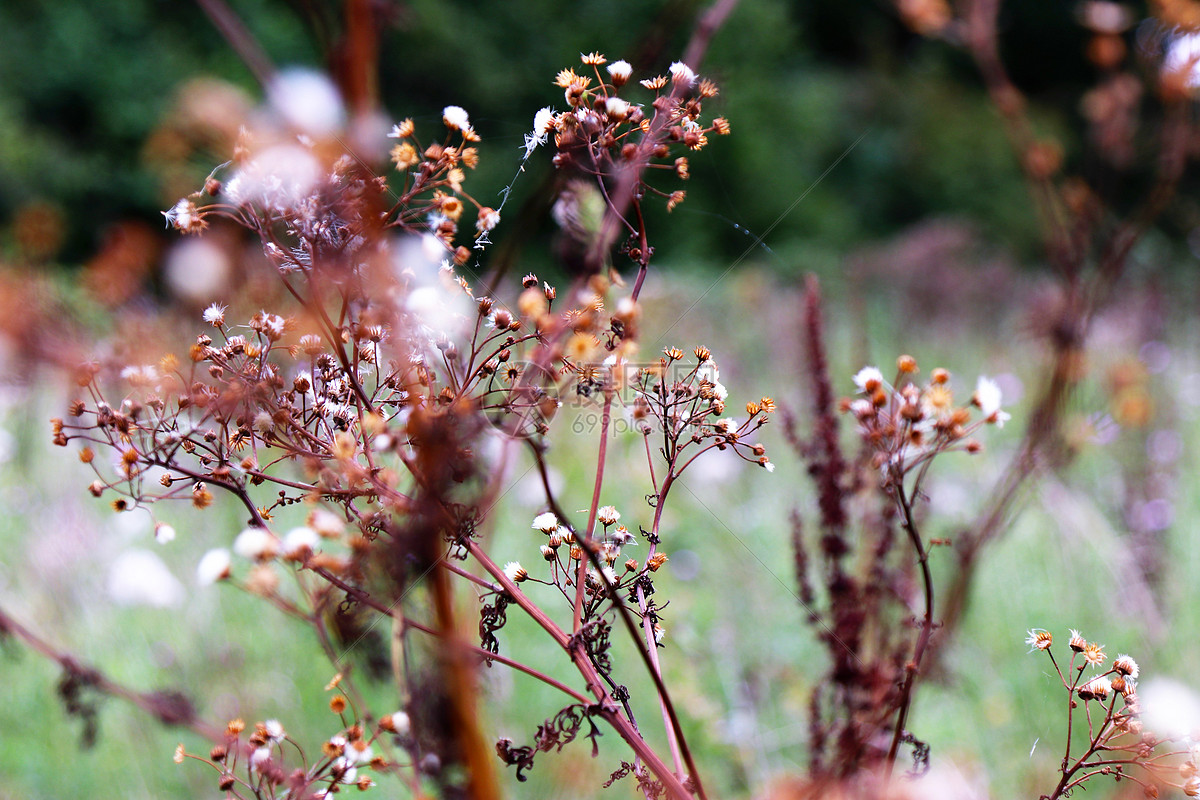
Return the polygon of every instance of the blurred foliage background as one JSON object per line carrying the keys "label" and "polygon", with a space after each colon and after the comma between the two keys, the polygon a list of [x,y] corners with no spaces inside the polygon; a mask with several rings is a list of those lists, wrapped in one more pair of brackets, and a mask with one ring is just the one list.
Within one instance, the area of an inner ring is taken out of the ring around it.
{"label": "blurred foliage background", "polygon": [[[733,120],[735,134],[696,157],[685,203],[668,226],[658,221],[660,251],[679,264],[700,255],[722,262],[736,258],[756,234],[771,230],[767,245],[786,256],[772,262],[778,270],[836,269],[839,256],[932,216],[952,215],[970,222],[1033,266],[1039,255],[1032,212],[1016,163],[972,65],[957,49],[910,33],[887,3],[761,1],[741,4],[715,40],[702,70],[724,89],[712,108]],[[171,133],[183,113],[219,114],[218,107],[181,109],[182,89],[198,77],[221,79],[253,99],[260,95],[252,76],[196,4],[119,0],[98,5],[14,0],[0,8],[0,235],[6,258],[77,265],[95,255],[116,223],[135,221],[158,229],[158,212],[200,181],[221,155]],[[531,1],[508,5],[453,1],[416,0],[386,5],[379,83],[384,109],[399,119],[438,120],[441,107],[451,101],[468,109],[485,143],[480,171],[471,183],[484,199],[510,182],[516,155],[537,108],[562,102],[551,82],[555,72],[590,50],[631,61],[640,75],[661,72],[678,55],[702,4],[695,2],[580,2],[565,13],[560,3]],[[1083,127],[1078,101],[1096,73],[1081,56],[1088,40],[1071,3],[1006,2],[1002,22],[1011,73],[1033,101],[1036,122],[1063,147],[1066,163],[1078,165]],[[242,1],[233,8],[276,65],[316,65],[339,35],[336,4]],[[515,190],[525,198],[546,178],[547,159],[535,159]],[[1163,223],[1176,233],[1196,225],[1195,214],[1178,213]],[[845,159],[814,187],[818,177],[848,149]],[[192,170],[179,174],[178,161],[190,154]]]}

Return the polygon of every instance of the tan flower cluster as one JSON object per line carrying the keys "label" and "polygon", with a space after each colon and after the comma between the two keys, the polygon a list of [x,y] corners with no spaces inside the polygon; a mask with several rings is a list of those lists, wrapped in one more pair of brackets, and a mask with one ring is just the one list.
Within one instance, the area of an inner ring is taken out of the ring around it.
{"label": "tan flower cluster", "polygon": [[[678,150],[699,151],[707,145],[709,133],[724,135],[730,132],[729,122],[721,117],[702,123],[702,102],[718,93],[717,85],[706,79],[698,79],[689,67],[679,62],[672,65],[669,75],[639,81],[642,87],[655,93],[649,103],[640,103],[621,96],[632,75],[632,67],[623,60],[610,63],[598,52],[582,55],[583,75],[568,67],[557,73],[554,83],[563,89],[568,110],[557,114],[548,108],[537,113],[533,131],[525,138],[528,153],[553,134],[556,151],[555,166],[605,178],[617,175],[618,167],[643,158],[648,165],[672,171],[681,180],[689,179],[688,157],[676,154]],[[641,188],[665,199],[670,210],[686,197],[682,190],[664,192],[642,181]]]}
{"label": "tan flower cluster", "polygon": [[[855,417],[864,440],[875,453],[875,465],[891,478],[902,476],[910,470],[923,464],[939,453],[954,449],[976,453],[982,446],[970,436],[986,423],[1001,427],[1010,417],[1001,407],[1000,390],[996,382],[981,376],[969,404],[956,405],[948,371],[940,368],[933,370],[927,383],[920,385],[911,380],[918,371],[916,360],[905,354],[897,360],[897,378],[889,384],[879,369],[872,366],[864,367],[854,377],[859,396],[841,401],[841,409]],[[972,406],[982,417],[974,416]]]}

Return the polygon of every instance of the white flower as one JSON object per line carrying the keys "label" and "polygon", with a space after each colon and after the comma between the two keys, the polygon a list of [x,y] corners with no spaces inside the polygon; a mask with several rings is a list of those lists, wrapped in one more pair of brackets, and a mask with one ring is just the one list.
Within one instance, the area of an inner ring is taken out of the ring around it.
{"label": "white flower", "polygon": [[386,136],[386,138],[393,138],[397,139],[404,138],[403,130],[399,124],[394,124],[390,132]]}
{"label": "white flower", "polygon": [[1001,390],[996,382],[984,376],[979,376],[973,401],[979,406],[986,421],[993,422],[999,427],[1003,427],[1004,422],[1010,419],[1010,415],[1000,409],[1001,401]]}
{"label": "white flower", "polygon": [[203,311],[203,321],[215,327],[220,327],[224,322],[224,315],[227,307],[214,302]]}
{"label": "white flower", "polygon": [[192,200],[185,198],[180,200],[168,211],[161,212],[164,216],[168,227],[172,226],[181,231],[188,231],[203,221],[198,212],[195,204]]}
{"label": "white flower", "polygon": [[154,532],[154,537],[159,544],[165,544],[172,541],[176,538],[176,531],[170,524],[160,522],[155,525]]}
{"label": "white flower", "polygon": [[345,756],[340,756],[332,762],[331,766],[334,774],[342,773],[337,783],[346,784],[352,784],[356,782],[357,778],[357,768],[353,766],[353,761]]}
{"label": "white flower", "polygon": [[250,769],[257,771],[266,762],[270,760],[271,751],[269,746],[262,746],[255,749],[251,755],[250,762]]}
{"label": "white flower", "polygon": [[271,413],[265,410],[257,412],[252,423],[255,430],[261,435],[265,436],[273,431],[275,427],[275,422]]}
{"label": "white flower", "polygon": [[532,132],[525,135],[526,158],[538,146],[547,142],[549,132],[554,123],[554,113],[550,107],[544,107],[535,114]]}
{"label": "white flower", "polygon": [[461,106],[451,105],[443,108],[443,121],[449,128],[465,131],[469,130],[470,126],[468,114]]}
{"label": "white flower", "polygon": [[556,516],[553,512],[545,512],[536,516],[531,527],[544,533],[551,534],[557,530],[559,522]]}
{"label": "white flower", "polygon": [[[369,763],[374,757],[373,749],[361,739],[355,743],[351,743],[345,747],[345,754],[348,761],[353,764]],[[365,745],[360,750],[357,745],[359,744]]]}
{"label": "white flower", "polygon": [[609,116],[622,121],[628,115],[630,104],[626,101],[618,97],[610,97],[606,100],[605,109]]}
{"label": "white flower", "polygon": [[733,419],[727,418],[720,418],[715,423],[715,427],[721,432],[725,434],[730,434],[736,431],[737,425]]}
{"label": "white flower", "polygon": [[763,465],[766,470],[770,473],[773,473],[775,470],[775,464],[770,461],[766,461]]}
{"label": "white flower", "polygon": [[621,517],[620,513],[612,505],[600,507],[597,511],[597,519],[604,525],[611,525],[617,522]]}
{"label": "white flower", "polygon": [[403,711],[398,711],[391,714],[381,722],[386,729],[390,729],[399,735],[404,736],[410,732],[411,726],[411,722],[407,713]]}
{"label": "white flower", "polygon": [[276,743],[280,742],[286,737],[286,733],[282,725],[278,720],[270,719],[265,722],[264,726],[268,735],[272,741]]}
{"label": "white flower", "polygon": [[1165,738],[1181,738],[1191,736],[1200,726],[1200,698],[1190,686],[1170,679],[1155,678],[1138,687],[1138,694],[1143,711],[1142,716],[1146,730]]}
{"label": "white flower", "polygon": [[1182,75],[1185,88],[1195,90],[1200,84],[1200,35],[1193,33],[1185,33],[1174,38],[1168,45],[1162,67],[1163,72],[1168,75],[1178,73]]}
{"label": "white flower", "polygon": [[883,376],[878,368],[872,366],[868,366],[863,368],[854,376],[853,380],[860,392],[873,391],[877,386],[882,385],[884,381]]}
{"label": "white flower", "polygon": [[1135,660],[1127,654],[1121,654],[1113,661],[1113,667],[1121,674],[1131,679],[1136,680],[1139,675],[1139,668]]}
{"label": "white flower", "polygon": [[677,61],[671,64],[669,69],[673,82],[677,83],[681,83],[686,86],[690,86],[696,81],[696,76],[692,69],[682,62]]}
{"label": "white flower", "polygon": [[1037,628],[1033,628],[1028,631],[1025,641],[1030,647],[1030,652],[1037,650],[1048,650],[1052,644],[1052,637],[1046,629]]}
{"label": "white flower", "polygon": [[620,546],[637,545],[636,537],[623,525],[617,527],[611,534],[614,544]]}
{"label": "white flower", "polygon": [[229,551],[223,548],[216,548],[208,551],[201,559],[197,567],[197,579],[200,586],[209,585],[229,577],[231,565],[231,560]]}
{"label": "white flower", "polygon": [[486,207],[479,212],[476,224],[476,229],[478,233],[485,233],[491,231],[499,224],[501,217],[498,211],[489,207]]}
{"label": "white flower", "polygon": [[277,73],[267,86],[267,97],[274,111],[300,133],[313,137],[322,137],[335,134],[344,124],[346,113],[345,108],[337,88],[329,77],[317,71],[303,68],[288,68]]}
{"label": "white flower", "polygon": [[290,558],[301,558],[308,553],[317,550],[321,539],[315,530],[306,526],[301,526],[291,530],[286,534],[283,544],[284,554]]}
{"label": "white flower", "polygon": [[849,411],[861,420],[869,418],[875,414],[875,407],[870,401],[864,398],[859,398],[852,401],[849,406]]}
{"label": "white flower", "polygon": [[631,77],[632,69],[630,63],[622,59],[611,63],[607,67],[607,71],[614,80],[620,84],[625,83]]}
{"label": "white flower", "polygon": [[525,581],[528,577],[528,572],[522,567],[520,563],[515,561],[506,563],[503,569],[506,576],[515,583]]}
{"label": "white flower", "polygon": [[113,600],[119,604],[128,606],[141,605],[159,608],[177,607],[184,600],[185,592],[184,588],[159,557],[149,550],[134,549],[121,553],[112,564],[107,575],[107,589]]}
{"label": "white flower", "polygon": [[728,396],[728,391],[721,382],[715,381],[713,385],[713,392],[716,399],[722,402],[725,402]]}
{"label": "white flower", "polygon": [[1088,681],[1077,690],[1081,696],[1085,696],[1089,695],[1093,698],[1102,700],[1108,696],[1112,691],[1111,681],[1107,677],[1101,676],[1097,676]]}
{"label": "white flower", "polygon": [[248,527],[242,531],[234,541],[233,550],[238,556],[248,559],[266,561],[277,555],[279,548],[279,543],[275,536],[265,529],[260,527]]}
{"label": "white flower", "polygon": [[308,527],[312,528],[319,535],[324,538],[339,538],[345,531],[345,524],[340,517],[325,509],[315,509],[309,516],[307,520]]}

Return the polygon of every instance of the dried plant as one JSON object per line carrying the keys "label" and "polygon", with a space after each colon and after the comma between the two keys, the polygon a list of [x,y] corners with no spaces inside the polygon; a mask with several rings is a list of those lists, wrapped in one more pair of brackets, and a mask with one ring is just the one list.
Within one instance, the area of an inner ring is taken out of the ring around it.
{"label": "dried plant", "polygon": [[[805,536],[802,515],[793,511],[793,536],[799,597],[829,657],[828,678],[812,696],[810,720],[810,778],[817,786],[855,780],[863,797],[873,796],[872,775],[882,767],[886,787],[902,744],[912,747],[915,774],[928,767],[928,746],[906,728],[915,683],[937,625],[929,551],[945,541],[923,536],[915,512],[930,465],[938,456],[957,451],[976,454],[982,447],[973,435],[985,425],[1003,426],[1010,416],[1000,408],[1001,393],[994,381],[981,377],[968,405],[956,405],[947,370],[933,369],[924,385],[914,381],[919,367],[912,356],[899,356],[895,378],[889,383],[877,367],[864,367],[853,377],[859,396],[835,404],[823,341],[819,293],[815,279],[810,279],[806,294],[805,339],[814,396],[812,436],[804,439],[789,416],[788,438],[807,465],[818,496],[819,532],[814,544]],[[843,454],[836,411],[852,415],[861,448],[854,459]],[[899,531],[907,538],[907,546],[896,547]],[[820,593],[813,583],[819,575]]]}
{"label": "dried plant", "polygon": [[[274,720],[259,724],[245,742],[241,721],[231,722],[221,742],[202,760],[217,769],[219,788],[235,797],[328,796],[347,784],[366,790],[382,774],[396,773],[415,790],[429,779],[454,796],[496,797],[495,755],[524,781],[537,753],[561,749],[582,734],[596,742],[602,724],[614,729],[633,751],[611,778],[632,775],[645,797],[706,796],[660,669],[665,603],[654,578],[666,560],[662,513],[675,480],[700,456],[716,451],[773,470],[755,434],[775,408],[770,397],[747,403],[745,417],[724,416],[728,396],[708,348],[666,348],[657,361],[637,362],[638,294],[652,250],[639,207],[647,195],[660,194],[670,210],[685,194],[660,191],[647,180],[651,166],[667,165],[678,180],[688,178],[687,154],[731,128],[722,118],[702,123],[702,102],[718,89],[682,62],[635,85],[647,100],[628,100],[631,65],[592,52],[557,76],[568,110],[541,109],[526,140],[524,159],[552,142],[555,165],[603,196],[607,216],[627,226],[630,239],[620,248],[639,268],[638,281],[626,297],[603,269],[607,256],[589,261],[588,274],[564,291],[526,274],[515,305],[476,290],[461,272],[487,248],[501,214],[468,194],[465,173],[478,164],[477,135],[464,108],[446,106],[440,131],[425,139],[412,119],[392,127],[391,180],[341,146],[335,131],[296,131],[294,121],[275,119],[241,134],[232,159],[211,174],[203,188],[164,212],[169,225],[190,236],[230,223],[258,236],[267,265],[293,303],[235,321],[228,305],[213,302],[202,314],[205,327],[183,360],[169,354],[152,363],[92,362],[77,377],[82,396],[54,426],[54,443],[75,446],[97,475],[89,490],[121,510],[177,499],[204,510],[223,492],[242,504],[247,524],[231,546],[211,549],[196,567],[201,583],[231,583],[310,625],[339,672],[327,688],[339,728],[309,757]],[[544,445],[559,407],[572,398],[603,406],[595,478],[586,522],[570,520],[546,480],[546,510],[533,520],[537,569],[522,566],[516,553],[498,556],[483,535],[501,487],[483,453],[487,437],[525,443],[545,477]],[[478,722],[476,670],[496,662],[520,670],[560,690],[570,701],[537,729],[530,746],[501,739],[490,754]],[[627,406],[646,443],[652,518],[629,531],[615,507],[601,504],[613,406]],[[338,621],[362,612],[376,619],[351,630],[360,639],[383,619],[397,644],[390,667],[403,709],[381,717],[366,707],[351,666],[337,655]],[[618,623],[632,635],[661,706],[671,764],[646,744],[609,638]],[[504,622],[519,608],[567,655],[586,691],[501,653]],[[456,587],[473,587],[480,604],[479,644],[466,641],[456,610]],[[411,660],[413,632],[438,638],[428,664]],[[642,563],[621,552],[641,539],[648,550]],[[470,245],[459,244],[462,221],[471,220]]]}
{"label": "dried plant", "polygon": [[[204,762],[228,797],[316,798],[396,780],[415,796],[498,798],[497,761],[523,783],[542,755],[614,732],[627,746],[604,786],[626,779],[643,798],[710,797],[663,675],[671,620],[658,578],[678,535],[663,523],[674,484],[699,457],[735,459],[774,472],[760,433],[777,409],[771,396],[734,404],[708,346],[640,351],[641,291],[655,250],[642,210],[648,201],[678,207],[694,154],[731,129],[729,121],[704,114],[718,87],[692,70],[733,4],[720,0],[704,16],[683,58],[659,75],[635,81],[630,63],[590,52],[554,77],[565,107],[536,111],[517,171],[547,148],[562,180],[553,213],[567,235],[564,256],[579,277],[562,286],[525,274],[519,287],[477,278],[501,225],[508,189],[494,208],[467,191],[480,140],[466,109],[450,104],[432,127],[407,118],[391,127],[386,160],[361,155],[342,116],[261,112],[201,188],[163,214],[185,236],[235,232],[257,237],[259,267],[279,288],[280,306],[246,308],[240,296],[207,306],[188,354],[98,358],[78,370],[78,397],[53,424],[54,444],[73,447],[96,475],[88,490],[121,511],[178,499],[202,510],[230,498],[246,515],[241,533],[218,538],[196,566],[200,582],[238,588],[309,626],[331,662],[329,735],[307,747],[287,735],[284,709],[262,722],[207,725],[179,693],[139,693],[108,679],[0,612],[0,634],[15,635],[63,668],[60,697],[94,738],[97,696],[123,696],[166,723],[189,728],[214,742],[206,756],[179,747],[175,760]],[[1060,148],[1037,137],[999,56],[996,0],[897,0],[897,11],[916,31],[967,47],[1011,135],[1045,224],[1046,253],[1062,279],[1061,302],[1046,330],[1050,362],[1014,459],[971,527],[951,541],[928,536],[922,513],[931,463],[980,451],[979,431],[1008,421],[996,382],[980,377],[966,403],[955,399],[950,374],[901,355],[892,377],[869,365],[853,375],[854,396],[838,401],[815,278],[804,296],[804,343],[813,393],[811,412],[788,414],[785,434],[813,480],[816,527],[797,509],[791,521],[799,597],[829,661],[809,705],[809,772],[799,779],[798,797],[878,797],[919,792],[920,783],[893,779],[907,747],[915,777],[930,767],[930,748],[909,722],[917,682],[960,620],[981,554],[1002,532],[1022,488],[1038,471],[1065,464],[1071,452],[1060,429],[1061,408],[1076,383],[1087,328],[1120,279],[1133,247],[1179,182],[1192,133],[1185,65],[1155,73],[1165,121],[1159,133],[1157,173],[1141,207],[1122,213],[1081,180],[1063,177]],[[1048,632],[1034,630],[1028,642],[1049,656],[1068,696],[1067,742],[1054,799],[1101,775],[1197,794],[1195,755],[1141,727],[1133,659],[1120,655],[1105,672],[1103,650],[1072,632],[1070,664],[1060,670]],[[1098,38],[1089,54],[1105,72],[1084,106],[1091,140],[1114,171],[1133,165],[1142,89],[1111,40],[1126,28],[1083,14]],[[498,665],[520,671],[563,695],[525,740],[492,739],[480,723],[480,671]],[[567,404],[599,410],[591,486],[555,490],[545,454]],[[503,460],[522,450],[541,479],[545,499],[516,550],[505,550],[486,534],[497,527]],[[618,419],[641,435],[647,469],[646,508],[617,510],[606,461]],[[276,74],[219,1],[202,3],[261,79],[280,94],[331,86],[315,75]],[[367,66],[374,55],[368,30],[348,18],[345,48],[368,53],[347,78],[346,101],[359,118],[374,110]],[[505,626],[520,613],[562,654],[557,673],[537,669],[506,640]],[[659,753],[633,709],[642,691],[660,710],[666,747]],[[359,680],[391,679],[396,702],[371,709]],[[956,570],[946,587],[935,586],[931,554],[952,543]],[[366,677],[339,647],[375,638],[377,652]],[[620,663],[613,642],[628,635],[639,663]],[[628,291],[614,257],[637,269]],[[463,619],[463,596],[478,604],[478,618]],[[177,532],[160,521],[154,535],[168,542]],[[1086,746],[1079,746],[1080,708],[1087,725]]]}
{"label": "dried plant", "polygon": [[[1116,781],[1127,780],[1140,785],[1145,797],[1158,797],[1162,791],[1175,788],[1191,798],[1200,794],[1200,781],[1197,777],[1197,752],[1190,746],[1192,731],[1180,735],[1147,727],[1137,688],[1140,672],[1137,662],[1124,653],[1107,662],[1103,644],[1087,641],[1077,630],[1071,630],[1068,643],[1071,658],[1063,670],[1053,652],[1053,634],[1043,629],[1031,629],[1026,640],[1032,651],[1041,651],[1047,654],[1066,693],[1065,751],[1059,768],[1060,779],[1051,793],[1041,795],[1042,800],[1054,800],[1068,796],[1095,778],[1108,777]],[[1075,729],[1081,711],[1086,724],[1086,734],[1081,737]],[[1162,718],[1161,709],[1152,709],[1151,716]]]}

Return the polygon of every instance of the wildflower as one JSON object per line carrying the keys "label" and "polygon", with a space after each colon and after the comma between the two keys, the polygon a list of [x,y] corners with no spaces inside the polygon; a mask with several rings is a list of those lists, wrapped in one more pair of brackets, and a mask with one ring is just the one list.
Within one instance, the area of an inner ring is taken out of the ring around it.
{"label": "wildflower", "polygon": [[265,721],[264,726],[265,732],[273,743],[278,743],[282,741],[286,738],[286,733],[281,723],[278,720],[273,719]]}
{"label": "wildflower", "polygon": [[259,527],[250,527],[243,530],[234,541],[233,549],[236,554],[244,558],[260,561],[270,560],[278,553],[278,540],[266,529]]}
{"label": "wildflower", "polygon": [[618,121],[624,120],[628,115],[630,107],[629,102],[617,97],[609,97],[605,103],[605,112],[612,118]]}
{"label": "wildflower", "polygon": [[1098,676],[1091,679],[1078,688],[1077,692],[1082,699],[1087,700],[1092,699],[1103,700],[1112,692],[1112,686],[1110,680],[1103,676]]}
{"label": "wildflower", "polygon": [[498,224],[500,220],[500,215],[498,211],[490,207],[485,206],[479,209],[476,225],[476,229],[479,234],[484,234],[494,229]]}
{"label": "wildflower", "polygon": [[395,138],[399,139],[406,138],[412,135],[415,129],[414,121],[410,118],[407,118],[399,124],[394,125],[391,131],[387,134],[387,138]]}
{"label": "wildflower", "polygon": [[262,746],[255,749],[252,753],[250,759],[250,769],[253,771],[258,771],[264,763],[270,760],[271,752],[269,746]]}
{"label": "wildflower", "polygon": [[392,148],[389,154],[389,158],[399,171],[415,165],[421,161],[421,157],[414,146],[407,141]]}
{"label": "wildflower", "polygon": [[613,506],[602,506],[597,511],[597,519],[606,526],[614,524],[620,519],[621,515]]}
{"label": "wildflower", "polygon": [[203,321],[215,327],[221,327],[224,323],[224,315],[227,307],[214,302],[207,308],[203,311]]}
{"label": "wildflower", "polygon": [[882,385],[884,381],[883,376],[879,369],[872,366],[862,368],[854,377],[853,380],[860,392],[873,392]]}
{"label": "wildflower", "polygon": [[1083,651],[1087,645],[1087,643],[1083,636],[1076,629],[1070,629],[1069,647],[1076,653]]}
{"label": "wildflower", "polygon": [[548,544],[539,546],[543,558],[547,561],[553,561],[555,558],[555,549]]}
{"label": "wildflower", "polygon": [[652,571],[656,571],[661,568],[662,565],[669,560],[667,554],[659,552],[651,556],[647,560],[647,567]]}
{"label": "wildflower", "polygon": [[619,546],[634,545],[638,544],[636,538],[623,524],[616,527],[612,534],[612,539],[613,543]]}
{"label": "wildflower", "polygon": [[692,69],[682,62],[677,61],[671,64],[669,70],[673,82],[679,84],[686,86],[690,86],[696,81],[696,76]]}
{"label": "wildflower", "polygon": [[167,211],[161,212],[164,216],[167,224],[184,233],[194,234],[203,231],[208,225],[192,200],[184,198],[179,200],[172,208]]}
{"label": "wildflower", "polygon": [[380,727],[390,732],[403,736],[409,733],[411,726],[410,718],[406,712],[402,711],[397,711],[384,717],[380,721]]}
{"label": "wildflower", "polygon": [[185,752],[184,745],[181,743],[176,747],[173,759],[175,764],[179,764],[183,762],[185,757]]}
{"label": "wildflower", "polygon": [[1053,638],[1051,633],[1043,629],[1036,628],[1028,630],[1025,641],[1030,647],[1030,653],[1034,650],[1047,650],[1051,647]]}
{"label": "wildflower", "polygon": [[300,560],[317,549],[319,545],[320,538],[316,531],[307,526],[301,526],[290,530],[283,540],[283,551],[286,558]]}
{"label": "wildflower", "polygon": [[171,525],[160,522],[155,525],[154,532],[154,537],[159,544],[165,544],[176,539],[176,531]]}
{"label": "wildflower", "polygon": [[587,54],[581,54],[581,60],[583,64],[597,66],[605,64],[607,60],[604,55],[597,52],[592,52]]}
{"label": "wildflower", "polygon": [[1139,675],[1139,668],[1136,662],[1133,658],[1125,654],[1121,654],[1113,661],[1113,668],[1122,675],[1132,679],[1137,679]]}
{"label": "wildflower", "polygon": [[1086,644],[1083,652],[1086,663],[1094,666],[1098,666],[1104,663],[1106,656],[1103,650],[1103,645],[1092,642]]}
{"label": "wildflower", "polygon": [[503,569],[506,576],[511,580],[516,583],[522,582],[529,577],[528,573],[519,562],[507,562]]}
{"label": "wildflower", "polygon": [[308,515],[307,525],[323,538],[339,538],[345,531],[345,523],[336,515],[324,509],[316,509]]}
{"label": "wildflower", "polygon": [[470,130],[470,126],[468,114],[461,106],[451,105],[443,108],[443,121],[449,128],[464,131]]}
{"label": "wildflower", "polygon": [[632,72],[632,67],[629,62],[622,59],[611,63],[607,66],[607,70],[615,86],[619,87],[625,84],[631,76]]}
{"label": "wildflower", "polygon": [[775,470],[775,464],[769,460],[765,455],[759,459],[758,463],[766,469],[769,473],[773,473]]}
{"label": "wildflower", "polygon": [[535,518],[531,527],[544,533],[551,534],[557,530],[559,522],[556,516],[553,512],[546,512],[539,515]]}
{"label": "wildflower", "polygon": [[1001,399],[1001,390],[996,382],[983,376],[979,376],[976,389],[972,400],[980,409],[986,421],[993,423],[998,427],[1003,427],[1004,423],[1012,417],[1000,409]]}
{"label": "wildflower", "polygon": [[254,415],[253,426],[261,436],[265,436],[271,433],[275,427],[275,422],[273,417],[270,412],[263,410]]}
{"label": "wildflower", "polygon": [[229,551],[223,548],[210,550],[202,557],[197,567],[197,581],[202,586],[209,585],[229,577],[231,572],[231,563]]}

